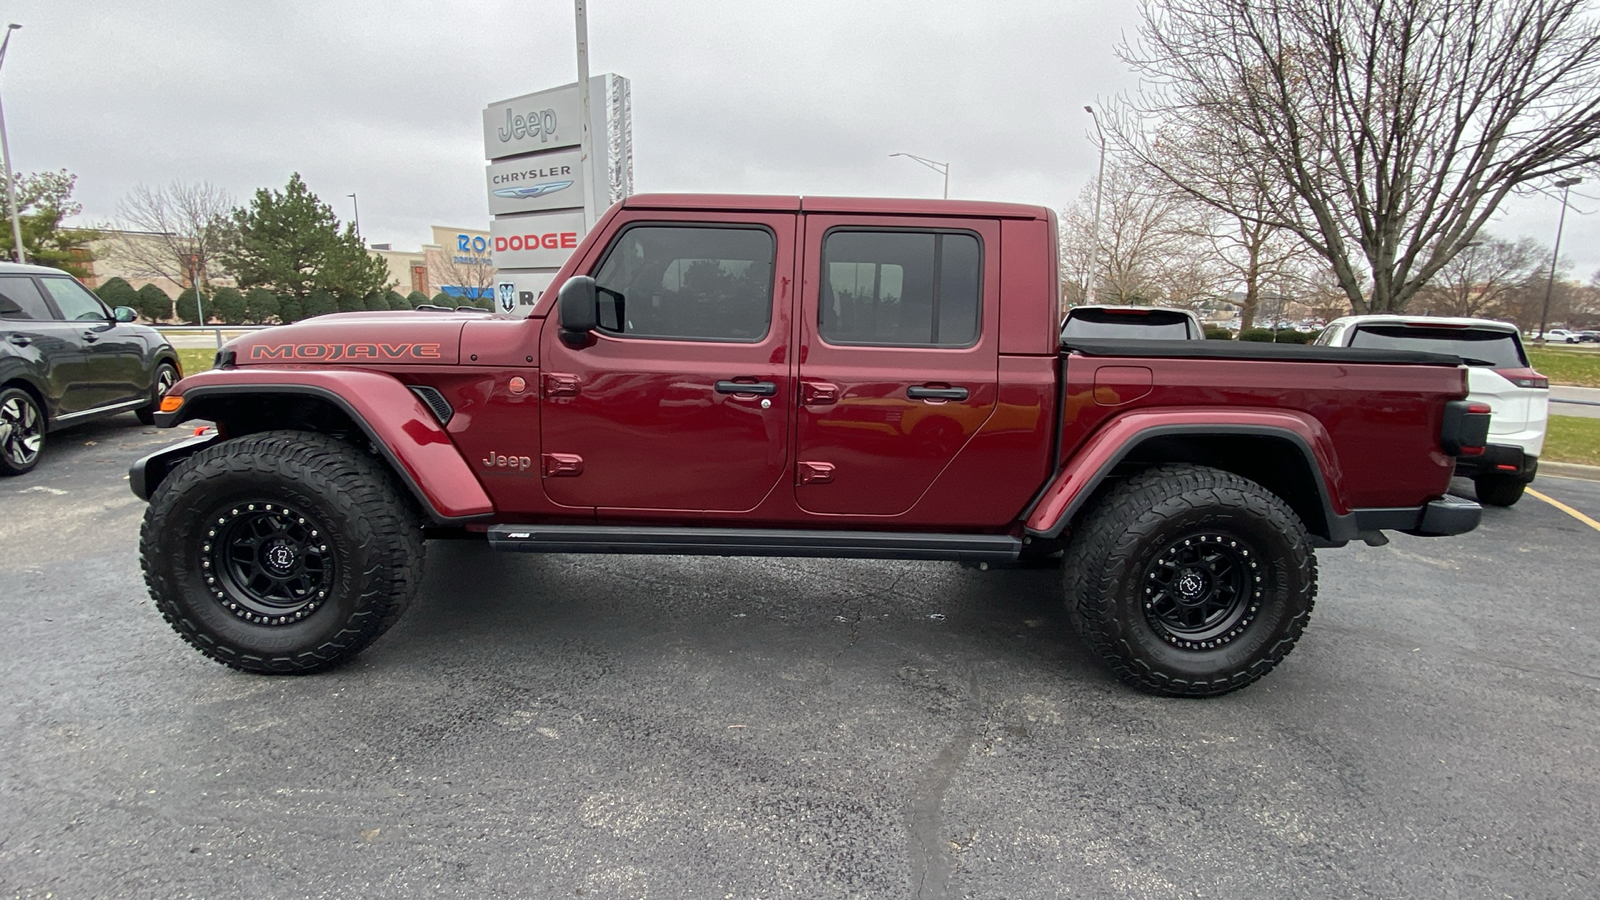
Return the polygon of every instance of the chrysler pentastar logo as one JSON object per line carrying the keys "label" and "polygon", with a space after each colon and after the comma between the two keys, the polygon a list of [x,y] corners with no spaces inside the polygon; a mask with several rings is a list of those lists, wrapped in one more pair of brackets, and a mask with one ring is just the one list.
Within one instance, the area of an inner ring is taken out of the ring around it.
{"label": "chrysler pentastar logo", "polygon": [[570,180],[564,181],[554,181],[526,186],[510,188],[502,188],[492,191],[497,196],[513,199],[527,199],[542,196],[560,191],[572,186],[575,182]]}

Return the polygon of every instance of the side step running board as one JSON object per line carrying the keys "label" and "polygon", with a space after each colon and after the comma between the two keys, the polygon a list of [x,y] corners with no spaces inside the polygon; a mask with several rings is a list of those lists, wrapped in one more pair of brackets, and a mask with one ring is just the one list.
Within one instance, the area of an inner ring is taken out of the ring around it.
{"label": "side step running board", "polygon": [[844,558],[901,559],[1004,562],[1018,559],[1022,545],[1019,538],[1002,535],[984,535],[760,529],[648,528],[596,526],[528,525],[494,525],[487,531],[490,546],[500,550],[532,552]]}

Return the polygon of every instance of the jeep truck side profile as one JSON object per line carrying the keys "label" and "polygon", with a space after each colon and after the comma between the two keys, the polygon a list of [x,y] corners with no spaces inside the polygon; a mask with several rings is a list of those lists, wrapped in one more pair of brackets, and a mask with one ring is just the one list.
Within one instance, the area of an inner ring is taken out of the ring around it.
{"label": "jeep truck side profile", "polygon": [[1060,339],[1057,222],[1046,207],[981,202],[703,195],[636,195],[608,209],[525,318],[438,311],[332,314],[236,339],[219,352],[215,369],[183,378],[163,400],[158,424],[211,421],[216,431],[142,458],[129,473],[133,492],[150,502],[140,534],[144,573],[157,608],[180,635],[208,657],[246,672],[289,674],[321,671],[353,657],[393,624],[418,588],[427,536],[472,536],[504,551],[846,557],[1061,565],[1070,622],[1122,681],[1159,695],[1212,696],[1252,683],[1284,659],[1308,622],[1318,582],[1314,548],[1383,540],[1383,530],[1442,536],[1474,529],[1482,509],[1446,493],[1457,455],[1483,452],[1488,410],[1466,402],[1466,371],[1455,356],[1400,351],[1196,341]]}

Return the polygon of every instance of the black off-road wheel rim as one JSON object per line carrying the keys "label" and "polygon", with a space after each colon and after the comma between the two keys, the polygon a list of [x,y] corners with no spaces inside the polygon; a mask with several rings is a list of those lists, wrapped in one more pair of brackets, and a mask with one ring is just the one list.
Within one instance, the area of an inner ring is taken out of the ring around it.
{"label": "black off-road wheel rim", "polygon": [[1238,536],[1214,532],[1202,532],[1174,540],[1153,558],[1142,579],[1142,603],[1147,623],[1163,641],[1181,650],[1208,651],[1227,645],[1244,634],[1259,612],[1265,573],[1263,556]]}
{"label": "black off-road wheel rim", "polygon": [[29,397],[18,391],[0,402],[0,451],[12,467],[22,469],[29,467],[36,461],[42,447],[44,423],[37,407]]}
{"label": "black off-road wheel rim", "polygon": [[229,506],[213,514],[202,543],[201,560],[208,588],[217,602],[243,621],[266,626],[284,626],[303,620],[325,604],[339,573],[326,525],[301,510],[281,502],[253,501]]}

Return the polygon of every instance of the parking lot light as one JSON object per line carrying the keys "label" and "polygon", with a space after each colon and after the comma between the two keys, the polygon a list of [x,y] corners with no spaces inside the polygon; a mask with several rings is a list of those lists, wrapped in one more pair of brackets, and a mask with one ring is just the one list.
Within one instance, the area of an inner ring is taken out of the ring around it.
{"label": "parking lot light", "polygon": [[[15,258],[18,263],[26,263],[25,250],[23,244],[15,187],[4,123],[3,106],[0,106],[0,162],[3,162],[9,213],[15,244]],[[12,22],[7,28],[4,40],[0,42],[0,66],[2,66],[12,33],[23,26]]]}

